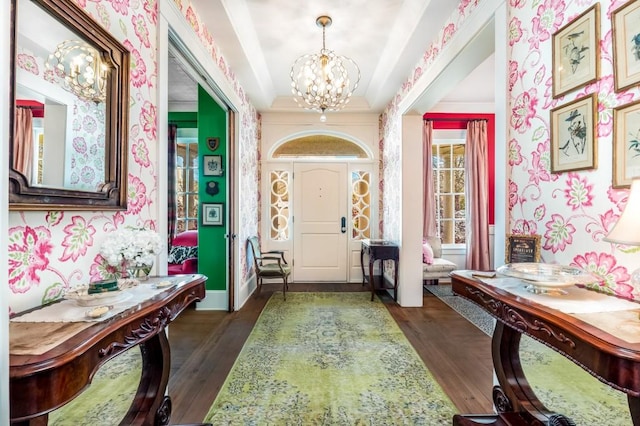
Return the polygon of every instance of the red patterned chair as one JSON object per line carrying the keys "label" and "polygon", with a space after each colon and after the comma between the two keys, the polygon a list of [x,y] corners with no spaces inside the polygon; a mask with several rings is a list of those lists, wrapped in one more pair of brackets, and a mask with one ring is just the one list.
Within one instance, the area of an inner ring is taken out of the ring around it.
{"label": "red patterned chair", "polygon": [[168,256],[168,275],[191,274],[198,272],[198,257],[197,253],[198,247],[198,234],[197,230],[189,230],[176,235],[173,240]]}

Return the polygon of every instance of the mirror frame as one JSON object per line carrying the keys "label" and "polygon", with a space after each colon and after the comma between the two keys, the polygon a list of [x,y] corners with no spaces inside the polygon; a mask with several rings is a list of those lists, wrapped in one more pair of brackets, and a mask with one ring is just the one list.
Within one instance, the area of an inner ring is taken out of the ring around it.
{"label": "mirror frame", "polygon": [[11,124],[9,166],[9,210],[44,210],[48,211],[65,210],[127,210],[127,181],[130,53],[124,46],[80,8],[70,0],[29,0],[41,7],[55,19],[85,39],[96,47],[104,59],[110,62],[112,67],[107,83],[105,123],[105,183],[95,192],[36,186],[31,186],[28,179],[12,167],[15,118],[16,89],[17,19],[19,15],[18,0],[12,0],[10,100],[10,120]]}

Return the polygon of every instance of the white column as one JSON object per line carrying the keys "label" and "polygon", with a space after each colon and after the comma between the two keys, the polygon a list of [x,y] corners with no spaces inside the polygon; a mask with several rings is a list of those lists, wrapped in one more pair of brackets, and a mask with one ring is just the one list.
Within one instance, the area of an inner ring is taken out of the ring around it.
{"label": "white column", "polygon": [[398,303],[404,307],[421,307],[423,290],[422,283],[422,233],[423,209],[422,200],[423,196],[422,131],[422,115],[415,114],[402,116],[401,174],[401,189],[402,193],[401,206],[401,238],[400,245],[399,290]]}

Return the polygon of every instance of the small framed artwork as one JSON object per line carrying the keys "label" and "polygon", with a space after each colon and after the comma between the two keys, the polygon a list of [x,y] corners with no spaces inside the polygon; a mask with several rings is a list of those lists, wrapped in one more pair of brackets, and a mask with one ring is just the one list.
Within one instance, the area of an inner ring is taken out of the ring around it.
{"label": "small framed artwork", "polygon": [[508,234],[506,240],[505,263],[538,262],[540,262],[541,240],[541,235],[520,235]]}
{"label": "small framed artwork", "polygon": [[559,173],[576,170],[593,169],[597,167],[597,144],[596,135],[597,99],[596,94],[592,94],[551,110],[551,173]]}
{"label": "small framed artwork", "polygon": [[203,172],[204,176],[222,176],[224,172],[223,168],[222,159],[222,155],[203,155]]}
{"label": "small framed artwork", "polygon": [[600,51],[599,47],[600,35],[600,22],[599,3],[596,3],[552,35],[552,86],[553,98],[557,98],[575,89],[596,81],[599,77],[599,67]]}
{"label": "small framed artwork", "polygon": [[640,82],[640,27],[637,22],[640,22],[640,1],[629,1],[619,8],[612,12],[611,18],[612,22],[614,65],[614,79],[616,92],[622,91],[636,85]]}
{"label": "small framed artwork", "polygon": [[218,148],[220,144],[220,139],[217,137],[208,137],[206,140],[207,145],[210,150],[212,151],[216,151]]}
{"label": "small framed artwork", "polygon": [[633,178],[640,176],[640,100],[636,102],[616,108],[613,112],[614,125],[613,132],[613,188],[619,188],[630,187]]}
{"label": "small framed artwork", "polygon": [[202,203],[202,226],[222,226],[224,223],[224,203]]}

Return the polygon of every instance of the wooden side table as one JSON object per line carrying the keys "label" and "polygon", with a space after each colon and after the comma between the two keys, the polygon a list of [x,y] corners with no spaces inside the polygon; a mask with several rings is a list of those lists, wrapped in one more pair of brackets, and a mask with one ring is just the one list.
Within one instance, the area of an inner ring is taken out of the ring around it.
{"label": "wooden side table", "polygon": [[[398,278],[399,262],[399,248],[397,244],[384,240],[372,240],[366,239],[362,241],[360,258],[363,278],[363,286],[368,278],[370,284],[371,294],[371,299],[373,302],[376,288],[376,281],[378,281],[378,289],[394,289],[394,301],[397,301]],[[393,260],[395,269],[394,276],[394,282],[393,287],[385,286],[384,277],[383,273],[376,279],[373,274],[374,262],[379,259],[383,265],[384,260]],[[365,275],[364,263],[363,262],[365,253],[369,259],[369,275]]]}

